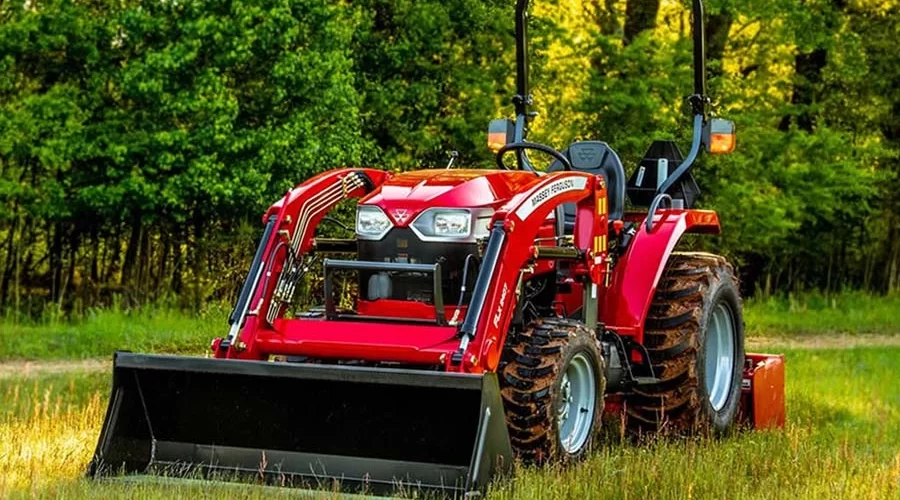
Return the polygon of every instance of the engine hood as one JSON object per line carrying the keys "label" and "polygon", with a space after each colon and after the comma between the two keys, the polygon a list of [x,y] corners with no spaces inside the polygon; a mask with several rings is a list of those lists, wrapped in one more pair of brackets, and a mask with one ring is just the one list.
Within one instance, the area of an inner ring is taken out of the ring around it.
{"label": "engine hood", "polygon": [[521,171],[450,169],[435,169],[400,173],[392,177],[362,200],[360,204],[379,206],[392,219],[396,226],[402,227],[407,225],[423,210],[434,207],[451,208],[498,208],[516,194],[522,191],[539,179],[534,173]]}

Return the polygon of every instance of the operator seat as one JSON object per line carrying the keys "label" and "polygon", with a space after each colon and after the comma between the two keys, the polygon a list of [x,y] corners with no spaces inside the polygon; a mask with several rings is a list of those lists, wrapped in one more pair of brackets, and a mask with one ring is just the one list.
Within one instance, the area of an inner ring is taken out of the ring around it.
{"label": "operator seat", "polygon": [[[598,141],[584,141],[571,144],[562,154],[570,160],[574,171],[579,171],[594,175],[603,175],[607,185],[608,205],[608,221],[621,220],[624,214],[626,187],[624,168],[616,152],[609,147],[607,143]],[[571,234],[574,230],[576,214],[576,203],[564,203],[563,208],[564,234]],[[564,166],[556,159],[546,172],[564,171]]]}

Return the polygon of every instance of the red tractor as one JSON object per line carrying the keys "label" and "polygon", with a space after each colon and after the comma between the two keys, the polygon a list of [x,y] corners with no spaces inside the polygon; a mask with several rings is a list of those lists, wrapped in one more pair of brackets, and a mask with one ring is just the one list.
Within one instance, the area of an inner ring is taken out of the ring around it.
{"label": "red tractor", "polygon": [[[707,116],[702,1],[694,0],[694,49],[693,142],[686,158],[671,141],[655,141],[629,179],[616,152],[601,141],[576,142],[562,151],[525,140],[530,115],[526,57],[526,0],[516,6],[517,70],[516,121],[492,121],[489,141],[497,151],[496,170],[431,169],[395,174],[375,169],[342,169],[325,172],[292,189],[264,214],[264,233],[231,317],[229,334],[212,341],[212,358],[115,353],[113,393],[89,475],[125,473],[251,475],[297,486],[326,479],[369,488],[404,486],[440,489],[449,494],[482,490],[494,473],[508,470],[516,458],[532,464],[577,459],[587,454],[605,413],[620,416],[633,433],[662,432],[723,434],[742,422],[759,428],[784,424],[782,357],[745,354],[741,298],[732,266],[719,255],[673,252],[684,233],[719,233],[717,213],[691,208],[699,191],[689,171],[701,151],[728,152],[735,146],[733,124]],[[317,239],[316,228],[333,207],[347,199],[358,199],[354,239]],[[325,306],[289,315],[308,270],[323,269]],[[337,277],[355,276],[357,292],[349,309],[334,297]],[[527,151],[546,153],[554,159],[545,171],[535,169]],[[626,197],[645,210],[626,212]],[[503,163],[507,153],[514,153],[516,167]]]}

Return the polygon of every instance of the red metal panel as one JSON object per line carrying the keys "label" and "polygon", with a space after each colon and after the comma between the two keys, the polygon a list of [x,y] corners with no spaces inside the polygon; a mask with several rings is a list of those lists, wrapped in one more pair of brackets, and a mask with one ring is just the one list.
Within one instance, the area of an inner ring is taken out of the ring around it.
{"label": "red metal panel", "polygon": [[444,327],[428,325],[413,325],[385,322],[331,321],[315,319],[276,320],[275,330],[264,330],[258,333],[255,346],[261,354],[298,355],[330,359],[351,359],[418,364],[443,364],[447,356],[458,347],[455,327]]}
{"label": "red metal panel", "polygon": [[785,361],[783,355],[760,354],[747,354],[742,383],[741,420],[757,429],[774,428],[782,428],[785,424]]}
{"label": "red metal panel", "polygon": [[[629,248],[614,268],[610,285],[601,308],[601,318],[608,327],[615,330],[621,335],[634,335],[636,342],[643,342],[643,326],[659,280],[670,255],[683,234],[689,232],[715,233],[719,231],[718,217],[715,212],[695,210],[660,210],[654,218],[653,232],[648,232],[642,220],[639,225]],[[629,219],[634,219],[633,214],[629,214]]]}
{"label": "red metal panel", "polygon": [[[436,320],[435,313],[435,308],[433,305],[415,301],[385,299],[381,299],[373,301],[358,299],[356,303],[356,313],[363,316],[377,316],[389,318],[405,318],[427,320]],[[456,304],[447,304],[444,308],[444,317],[449,321],[453,316],[456,309]],[[464,305],[460,307],[459,317],[463,317],[468,306]]]}
{"label": "red metal panel", "polygon": [[[454,169],[435,169],[406,172],[393,176],[390,181],[360,201],[361,203],[379,206],[391,217],[397,227],[407,227],[422,210],[434,207],[496,208],[516,194],[525,190],[540,179],[535,173],[520,171],[497,171]],[[401,220],[393,216],[394,210],[404,210],[404,216]]]}

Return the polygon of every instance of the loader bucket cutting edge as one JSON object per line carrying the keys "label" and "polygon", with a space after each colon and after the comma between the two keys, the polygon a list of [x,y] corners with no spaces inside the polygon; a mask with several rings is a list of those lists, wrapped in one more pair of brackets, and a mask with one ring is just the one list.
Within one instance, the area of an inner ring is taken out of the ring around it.
{"label": "loader bucket cutting edge", "polygon": [[425,371],[324,365],[277,363],[123,353],[114,356],[113,385],[106,417],[88,475],[94,477],[134,473],[184,477],[251,478],[281,485],[313,486],[338,480],[343,485],[375,492],[396,489],[437,489],[452,494],[484,489],[494,473],[511,470],[512,456],[496,374],[472,375]]}

